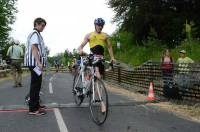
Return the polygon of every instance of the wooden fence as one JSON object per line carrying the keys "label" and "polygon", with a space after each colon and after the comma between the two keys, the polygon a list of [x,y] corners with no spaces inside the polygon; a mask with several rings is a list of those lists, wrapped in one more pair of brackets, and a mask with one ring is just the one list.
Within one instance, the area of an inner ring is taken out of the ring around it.
{"label": "wooden fence", "polygon": [[[163,96],[167,84],[167,88],[171,88],[176,89],[177,92],[180,97],[180,99],[187,100],[200,101],[200,63],[189,64],[189,65],[182,67],[180,65],[176,64],[172,64],[173,67],[170,75],[166,80],[166,73],[164,76],[164,70],[162,66],[159,62],[152,62],[150,61],[145,63],[141,66],[133,69],[126,69],[122,67],[116,66],[114,68],[114,72],[112,71],[105,72],[105,79],[121,85],[127,86],[130,88],[139,90],[147,93],[149,88],[149,85],[151,81],[154,83],[154,90],[156,94],[156,95]],[[181,68],[185,68],[184,71],[186,73],[182,73]]]}

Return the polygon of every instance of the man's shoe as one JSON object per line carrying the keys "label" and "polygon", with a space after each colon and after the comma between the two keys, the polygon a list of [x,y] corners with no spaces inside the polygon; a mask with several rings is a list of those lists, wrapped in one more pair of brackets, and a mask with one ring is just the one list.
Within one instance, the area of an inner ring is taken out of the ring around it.
{"label": "man's shoe", "polygon": [[46,113],[46,111],[42,110],[38,110],[36,111],[27,113],[30,115],[33,115],[38,116],[47,114]]}
{"label": "man's shoe", "polygon": [[48,108],[44,105],[40,105],[39,108],[41,109],[45,109]]}

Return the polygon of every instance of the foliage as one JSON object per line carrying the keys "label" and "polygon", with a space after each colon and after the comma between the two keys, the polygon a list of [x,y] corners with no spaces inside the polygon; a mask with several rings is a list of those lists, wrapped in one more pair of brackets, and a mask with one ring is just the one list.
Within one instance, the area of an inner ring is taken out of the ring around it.
{"label": "foliage", "polygon": [[[136,66],[140,65],[149,60],[158,61],[160,61],[161,56],[164,49],[168,48],[167,44],[166,44],[161,41],[160,40],[149,37],[148,38],[148,39],[144,44],[143,46],[138,46],[135,44],[133,44],[134,42],[132,38],[132,34],[127,32],[121,32],[119,36],[118,36],[115,34],[113,34],[112,39],[111,37],[113,49],[115,56],[116,59],[121,61],[132,66]],[[187,51],[187,55],[196,61],[199,61],[200,55],[199,53],[200,45],[199,46],[200,41],[198,40],[192,39],[192,41],[190,42],[186,40],[181,42],[181,45],[171,49],[174,60],[177,60],[179,56],[179,51],[183,49],[184,49]],[[121,49],[118,49],[117,46],[117,42],[120,42],[121,44]],[[106,52],[106,56],[109,57],[108,52]]]}
{"label": "foliage", "polygon": [[151,32],[151,28],[155,29],[156,35],[154,38],[162,41],[167,42],[167,47],[174,47],[178,44],[185,39],[185,31],[183,31],[186,20],[190,23],[193,23],[193,28],[195,29],[194,34],[193,32],[194,37],[199,37],[200,33],[200,14],[198,13],[200,6],[200,0],[107,0],[109,5],[115,12],[115,16],[113,21],[118,23],[120,26],[120,31],[131,32],[136,41],[132,44],[144,45],[146,40],[147,41],[149,36]]}
{"label": "foliage", "polygon": [[52,57],[48,57],[48,62],[53,66],[54,65],[54,61],[57,60],[59,60],[57,61],[61,64],[64,64],[65,66],[71,63],[73,59],[73,58],[77,58],[78,56],[78,54],[76,50],[74,48],[73,52],[71,52],[67,49],[63,52],[65,53],[59,53],[55,55]]}
{"label": "foliage", "polygon": [[10,29],[11,31],[10,24],[13,24],[15,20],[15,16],[14,15],[17,11],[15,6],[16,0],[1,0],[0,3],[0,40],[1,40],[0,42],[1,44],[7,40],[9,33]]}
{"label": "foliage", "polygon": [[[9,31],[11,31],[11,29],[10,25],[14,23],[15,21],[15,13],[17,13],[17,9],[16,9],[15,5],[17,1],[18,0],[0,0],[0,50],[2,50],[4,54],[5,52],[5,50],[11,45],[8,45],[9,39]],[[2,55],[5,56],[5,54]]]}

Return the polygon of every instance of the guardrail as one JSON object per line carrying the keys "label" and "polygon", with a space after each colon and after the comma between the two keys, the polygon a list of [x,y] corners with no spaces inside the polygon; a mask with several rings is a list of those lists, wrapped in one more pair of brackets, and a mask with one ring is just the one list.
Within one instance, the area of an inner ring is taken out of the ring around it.
{"label": "guardrail", "polygon": [[161,65],[160,62],[152,62],[150,61],[145,63],[141,66],[133,69],[126,69],[122,67],[118,66],[114,66],[114,72],[112,71],[105,72],[105,79],[121,85],[132,89],[137,91],[141,91],[147,93],[148,91],[150,82],[154,82],[154,90],[156,94],[157,95],[161,96],[172,93],[174,94],[172,98],[187,100],[200,101],[200,63],[195,63],[187,65],[171,64],[171,68],[170,66],[168,66],[168,70]]}
{"label": "guardrail", "polygon": [[[7,69],[5,70],[0,70],[0,78],[6,77],[9,73],[10,75],[11,69]],[[65,68],[61,68],[63,69],[59,69],[59,72],[67,72],[69,71]],[[56,69],[52,67],[50,69],[46,69],[48,72],[48,70],[52,71],[56,71]],[[29,69],[27,68],[22,68],[23,71],[28,72],[29,72]]]}
{"label": "guardrail", "polygon": [[11,72],[9,71],[11,70],[0,70],[0,78],[7,76],[7,73]]}
{"label": "guardrail", "polygon": [[[0,78],[6,77],[9,73],[10,75],[11,69],[7,69],[5,70],[0,70]],[[27,68],[22,68],[23,71],[28,72],[30,70]]]}

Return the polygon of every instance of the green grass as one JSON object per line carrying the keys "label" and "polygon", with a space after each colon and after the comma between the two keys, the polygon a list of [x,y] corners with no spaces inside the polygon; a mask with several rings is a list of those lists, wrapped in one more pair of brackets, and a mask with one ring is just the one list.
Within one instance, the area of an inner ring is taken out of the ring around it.
{"label": "green grass", "polygon": [[[158,61],[160,61],[160,59],[162,55],[163,50],[166,49],[166,45],[161,43],[160,42],[156,40],[149,40],[145,46],[136,46],[136,44],[131,44],[130,41],[135,42],[129,39],[127,41],[123,40],[122,39],[121,46],[121,50],[117,49],[116,42],[115,40],[112,40],[113,48],[115,56],[116,59],[121,61],[132,66],[136,66],[140,65],[149,60]],[[179,51],[183,49],[187,51],[187,56],[191,58],[196,62],[199,62],[200,58],[200,41],[194,40],[196,41],[192,41],[189,45],[189,42],[182,42],[182,44],[181,45],[176,47],[177,48],[170,49],[171,51],[172,56],[175,61],[178,59],[179,55]]]}

